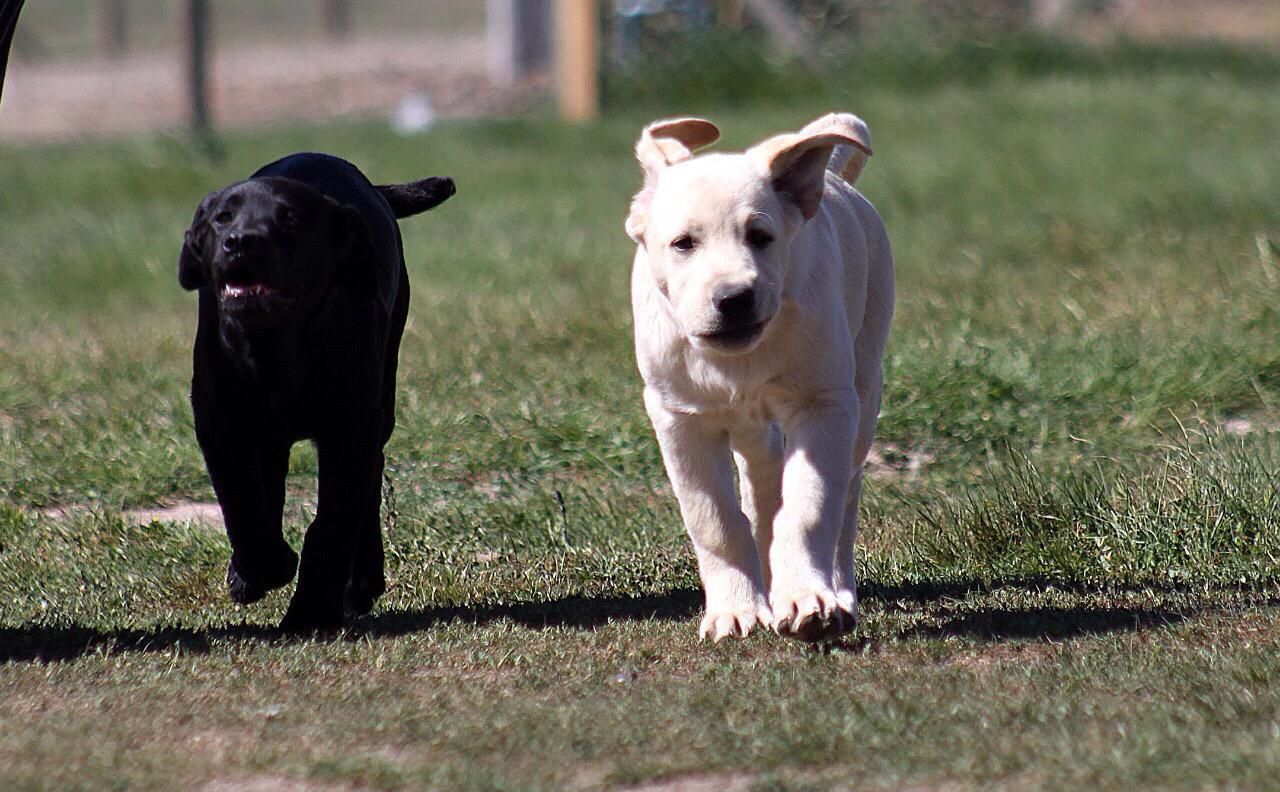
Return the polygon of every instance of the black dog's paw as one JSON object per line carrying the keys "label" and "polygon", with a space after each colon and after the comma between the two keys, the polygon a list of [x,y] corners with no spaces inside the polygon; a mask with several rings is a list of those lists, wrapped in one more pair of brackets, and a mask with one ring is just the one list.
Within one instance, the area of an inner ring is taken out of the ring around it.
{"label": "black dog's paw", "polygon": [[386,591],[385,580],[380,569],[375,573],[355,574],[349,582],[345,591],[345,598],[346,610],[353,615],[364,615],[369,613],[378,599]]}
{"label": "black dog's paw", "polygon": [[298,596],[296,592],[279,627],[282,632],[294,634],[306,634],[324,631],[335,631],[343,626],[344,614],[341,601],[333,602]]}
{"label": "black dog's paw", "polygon": [[226,577],[226,584],[230,598],[239,604],[244,605],[255,603],[263,598],[271,591],[288,585],[292,580],[297,570],[298,556],[292,549],[286,546],[276,561],[265,570],[266,574],[253,581],[238,571],[234,558],[229,562]]}

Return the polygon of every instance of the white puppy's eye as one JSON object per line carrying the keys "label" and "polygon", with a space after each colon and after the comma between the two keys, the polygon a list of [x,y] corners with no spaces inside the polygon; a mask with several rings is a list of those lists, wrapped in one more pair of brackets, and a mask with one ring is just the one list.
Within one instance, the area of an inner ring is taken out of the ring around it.
{"label": "white puppy's eye", "polygon": [[769,232],[756,228],[751,228],[746,233],[746,241],[749,246],[758,250],[766,248],[773,242],[774,238]]}
{"label": "white puppy's eye", "polygon": [[696,241],[690,236],[686,234],[678,237],[671,242],[670,246],[674,249],[681,252],[688,252],[696,247]]}

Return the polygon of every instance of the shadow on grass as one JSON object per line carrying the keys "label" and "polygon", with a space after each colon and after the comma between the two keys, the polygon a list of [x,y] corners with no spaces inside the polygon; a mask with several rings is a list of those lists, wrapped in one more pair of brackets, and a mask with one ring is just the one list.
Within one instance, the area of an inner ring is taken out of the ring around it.
{"label": "shadow on grass", "polygon": [[[457,621],[478,625],[507,620],[535,629],[561,626],[591,631],[613,620],[655,620],[668,621],[692,619],[702,605],[701,591],[681,588],[661,595],[593,597],[572,596],[549,601],[382,611],[354,620],[348,628],[334,634],[335,639],[388,638],[421,632],[439,625]],[[103,630],[75,625],[0,627],[0,663],[28,661],[48,662],[70,660],[92,653],[112,654],[181,651],[185,653],[208,653],[213,642],[224,640],[288,644],[302,639],[265,626],[243,624],[201,629],[169,627],[146,630]]]}
{"label": "shadow on grass", "polygon": [[1157,608],[1108,607],[1042,607],[1023,609],[989,609],[965,615],[935,626],[918,626],[907,634],[924,638],[969,637],[992,641],[1003,641],[1023,639],[1062,640],[1088,635],[1098,635],[1116,632],[1133,632],[1175,624],[1195,614],[1196,610]]}
{"label": "shadow on grass", "polygon": [[[696,589],[677,589],[662,594],[641,596],[573,596],[547,601],[383,611],[358,619],[334,637],[338,640],[397,637],[424,631],[452,621],[478,625],[507,620],[534,629],[561,627],[592,631],[612,621],[693,621],[702,606],[702,593]],[[147,630],[102,630],[79,626],[43,626],[0,627],[0,662],[72,660],[90,653],[117,654],[174,651],[205,654],[214,642],[224,640],[287,644],[297,640],[269,627],[245,624],[201,629],[170,627]],[[1114,607],[1083,604],[1073,607],[981,608],[938,624],[912,628],[897,638],[965,636],[994,641],[1024,639],[1060,640],[1121,631],[1135,631],[1174,624],[1199,611],[1186,598],[1176,607]],[[1132,586],[1094,585],[1048,580],[1015,580],[993,581],[962,580],[948,583],[926,582],[885,585],[867,581],[860,589],[860,600],[909,611],[935,602],[956,601],[1002,589],[1030,593],[1054,590],[1077,595],[1144,592],[1159,595],[1190,595],[1232,591],[1260,595],[1257,606],[1280,605],[1272,585],[1214,587],[1166,584]]]}

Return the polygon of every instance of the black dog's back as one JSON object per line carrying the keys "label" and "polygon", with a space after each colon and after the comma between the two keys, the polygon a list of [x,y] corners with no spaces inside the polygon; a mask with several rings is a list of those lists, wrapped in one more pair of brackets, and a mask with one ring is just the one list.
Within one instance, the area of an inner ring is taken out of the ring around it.
{"label": "black dog's back", "polygon": [[374,265],[377,269],[377,292],[387,306],[395,304],[400,276],[398,264],[403,267],[403,254],[401,237],[396,219],[412,216],[440,204],[456,192],[453,180],[446,177],[433,177],[408,183],[376,186],[354,165],[340,157],[314,152],[303,152],[286,156],[260,168],[251,178],[270,177],[288,178],[306,184],[339,203],[353,207],[359,212],[370,233]]}
{"label": "black dog's back", "polygon": [[250,178],[275,177],[288,178],[310,186],[340,204],[348,205],[357,210],[367,229],[371,255],[369,264],[375,271],[376,292],[383,304],[389,307],[396,303],[403,257],[400,231],[391,208],[361,171],[346,160],[327,154],[307,152],[290,155],[263,166]]}

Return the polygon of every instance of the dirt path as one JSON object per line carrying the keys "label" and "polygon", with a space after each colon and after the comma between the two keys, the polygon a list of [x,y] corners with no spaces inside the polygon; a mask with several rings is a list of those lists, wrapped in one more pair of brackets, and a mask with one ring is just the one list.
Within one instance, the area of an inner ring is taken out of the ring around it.
{"label": "dirt path", "polygon": [[[294,118],[307,120],[388,115],[406,96],[423,95],[442,116],[468,116],[518,111],[536,98],[542,81],[506,87],[492,85],[485,72],[484,36],[472,34],[375,39],[336,44],[315,42],[302,47],[263,46],[245,50],[224,50],[215,55],[211,72],[213,114],[217,125],[226,127],[257,126]],[[39,140],[107,136],[140,131],[181,129],[187,121],[183,63],[178,52],[113,59],[11,64],[0,119],[0,139]]]}
{"label": "dirt path", "polygon": [[[183,501],[166,507],[124,510],[120,513],[127,524],[148,524],[154,521],[188,523],[221,530],[222,524],[222,516],[217,502],[205,502]],[[79,505],[55,506],[40,511],[46,517],[59,520],[73,518],[76,514],[92,511],[92,507]]]}

